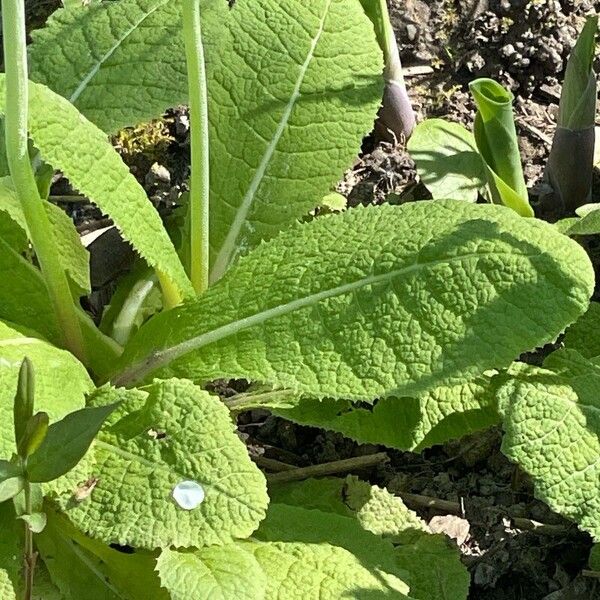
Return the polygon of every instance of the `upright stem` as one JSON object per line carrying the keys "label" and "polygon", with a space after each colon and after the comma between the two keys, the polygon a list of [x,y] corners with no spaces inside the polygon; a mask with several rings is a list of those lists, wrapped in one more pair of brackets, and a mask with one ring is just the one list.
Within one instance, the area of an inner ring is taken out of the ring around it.
{"label": "upright stem", "polygon": [[[37,554],[34,549],[33,540],[33,534],[27,522],[24,523],[25,529],[24,558],[25,578],[24,600],[32,600],[35,568],[37,560]],[[24,487],[25,505],[25,514],[28,515],[32,514],[31,485],[27,480]]]}
{"label": "upright stem", "polygon": [[183,28],[187,64],[190,112],[191,150],[190,209],[191,281],[198,295],[207,289],[209,277],[209,148],[209,130],[207,88],[205,58],[202,37],[199,0],[183,0]]}
{"label": "upright stem", "polygon": [[64,345],[80,359],[84,360],[84,343],[75,307],[65,272],[61,265],[51,229],[37,186],[28,153],[28,80],[24,4],[24,0],[2,0],[2,16],[6,90],[5,131],[6,149],[9,169],[17,195],[21,204],[34,250],[36,254],[63,336]]}

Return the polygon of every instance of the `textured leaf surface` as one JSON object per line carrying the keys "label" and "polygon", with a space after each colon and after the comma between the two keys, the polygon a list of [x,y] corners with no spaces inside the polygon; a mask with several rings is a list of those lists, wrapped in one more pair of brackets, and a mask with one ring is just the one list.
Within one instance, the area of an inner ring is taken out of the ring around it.
{"label": "textured leaf surface", "polygon": [[385,573],[371,572],[361,564],[360,560],[342,548],[324,543],[312,544],[272,542],[274,543],[247,543],[267,576],[267,589],[265,600],[335,600],[357,598],[368,600],[386,597],[397,599],[407,598],[408,589],[401,581]]}
{"label": "textured leaf surface", "polygon": [[574,520],[584,529],[600,540],[600,402],[598,394],[600,387],[600,369],[591,363],[586,373],[580,370],[570,376],[567,371],[560,375],[545,369],[539,369],[522,365],[513,367],[513,377],[499,391],[500,407],[504,415],[505,434],[502,449],[507,456],[518,463],[534,479],[536,495],[554,510]]}
{"label": "textured leaf surface", "polygon": [[[128,392],[103,388],[93,400],[93,404],[110,404],[121,398],[123,403],[111,416],[92,447],[95,464],[88,476],[97,478],[97,484],[87,499],[79,503],[73,502],[73,490],[64,489],[57,500],[78,528],[107,543],[128,544],[138,548],[206,546],[225,543],[233,537],[248,537],[264,516],[268,500],[264,476],[250,460],[244,445],[235,433],[228,410],[219,400],[187,381],[170,380],[156,383],[142,391]],[[172,496],[175,485],[188,480],[197,481],[204,489],[205,499],[196,509],[186,512],[174,502]]]}
{"label": "textured leaf surface", "polygon": [[[43,202],[50,225],[59,256],[60,263],[75,284],[80,296],[88,293],[91,289],[89,269],[89,254],[81,243],[79,236],[72,221],[65,212],[58,207],[48,202]],[[12,184],[10,177],[0,178],[0,210],[7,214],[25,233],[27,230],[26,221]]]}
{"label": "textured leaf surface", "polygon": [[[179,289],[182,294],[192,295],[191,285],[156,210],[149,201],[143,189],[111,145],[103,132],[81,115],[72,104],[43,85],[30,83],[29,130],[31,136],[46,162],[62,172],[78,190],[112,217],[122,234],[151,266],[163,272]],[[5,106],[4,75],[0,75],[0,106]]]}
{"label": "textured leaf surface", "polygon": [[13,431],[13,402],[18,380],[19,372],[23,358],[27,356],[33,364],[35,372],[35,396],[36,410],[47,412],[52,421],[60,419],[68,413],[83,407],[85,403],[85,394],[93,390],[93,385],[84,367],[68,352],[58,349],[39,339],[26,336],[0,322],[0,457],[10,457],[15,450],[15,443]]}
{"label": "textured leaf surface", "polygon": [[413,395],[442,384],[465,381],[491,368],[506,366],[522,352],[550,341],[586,310],[594,279],[589,259],[581,247],[542,222],[522,219],[503,207],[442,201],[357,209],[294,227],[252,252],[197,301],[153,318],[131,341],[123,360],[124,373],[115,380],[130,384],[167,365],[160,373],[174,373],[201,381],[236,377],[273,384],[312,396],[364,400],[392,394]]}
{"label": "textured leaf surface", "polygon": [[162,587],[154,570],[156,561],[152,555],[141,552],[126,553],[120,552],[84,536],[69,524],[64,518],[52,513],[45,531],[35,539],[52,579],[67,599],[104,600],[168,600],[169,596]]}
{"label": "textured leaf surface", "polygon": [[[58,324],[53,314],[49,309],[51,301],[40,271],[0,239],[0,301],[0,319],[11,322],[36,332],[33,336],[42,336],[54,344],[61,344],[62,338]],[[90,366],[98,376],[103,377],[113,365],[121,349],[114,342],[99,332],[93,322],[82,310],[77,310],[85,342]]]}
{"label": "textured leaf surface", "polygon": [[497,413],[494,391],[488,379],[480,378],[471,382],[438,388],[413,398],[400,398],[390,397],[381,399],[371,408],[365,408],[345,400],[297,399],[297,405],[291,408],[274,408],[271,412],[297,423],[319,427],[338,432],[361,443],[382,444],[391,448],[416,451],[460,437],[496,424],[500,420]]}
{"label": "textured leaf surface", "polygon": [[21,565],[20,558],[20,550],[16,517],[11,503],[7,502],[0,504],[0,595],[1,600],[17,600],[17,596],[14,585],[18,579]]}
{"label": "textured leaf surface", "polygon": [[[214,278],[218,278],[237,253],[278,231],[316,206],[357,154],[362,137],[370,130],[383,93],[382,58],[371,24],[358,3],[345,0],[258,0],[238,3],[231,11],[222,0],[207,0],[202,6],[203,36],[207,59],[211,130],[211,242]],[[181,29],[180,3],[166,0],[123,0],[118,3],[106,3],[86,11],[56,11],[46,28],[36,33],[30,51],[32,77],[74,102],[84,115],[108,132],[161,115],[165,108],[184,102],[188,94]]]}
{"label": "textured leaf surface", "polygon": [[592,358],[600,355],[600,303],[592,301],[587,312],[567,330],[565,337],[563,342],[566,348],[575,350],[587,358]]}
{"label": "textured leaf surface", "polygon": [[265,598],[267,579],[257,560],[249,548],[243,545],[228,544],[223,546],[215,546],[192,552],[179,552],[167,549],[162,552],[157,562],[157,569],[163,585],[169,592],[172,600],[242,600],[261,600]]}
{"label": "textured leaf surface", "polygon": [[473,202],[477,201],[479,190],[484,189],[487,183],[485,165],[478,151],[473,134],[459,124],[448,122],[441,119],[426,119],[415,128],[408,143],[407,148],[417,165],[417,171],[423,183],[431,193],[434,199],[453,199]]}
{"label": "textured leaf surface", "polygon": [[396,544],[393,554],[395,565],[406,572],[405,581],[410,585],[410,597],[422,600],[463,600],[467,597],[470,579],[467,570],[461,563],[457,548],[443,535],[432,535],[424,522],[412,511],[406,508],[402,501],[385,490],[350,476],[344,480],[336,479],[309,480],[302,482],[276,486],[270,491],[273,503],[288,503],[345,515],[352,515],[359,522],[363,529],[392,541]]}

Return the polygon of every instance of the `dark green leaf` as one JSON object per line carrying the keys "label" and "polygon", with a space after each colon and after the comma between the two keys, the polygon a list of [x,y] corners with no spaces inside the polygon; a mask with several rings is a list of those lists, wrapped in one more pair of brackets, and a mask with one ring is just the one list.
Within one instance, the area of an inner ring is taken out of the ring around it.
{"label": "dark green leaf", "polygon": [[19,373],[17,389],[14,401],[14,421],[15,441],[18,446],[25,433],[27,425],[33,414],[34,408],[34,401],[35,381],[33,365],[29,359],[25,357],[22,362]]}
{"label": "dark green leaf", "polygon": [[115,405],[82,409],[70,414],[60,421],[50,426],[46,437],[39,449],[30,457],[27,467],[28,479],[33,482],[46,482],[54,480],[71,470],[84,456],[104,421],[116,407]]}
{"label": "dark green leaf", "polygon": [[21,492],[24,486],[24,479],[21,477],[12,477],[0,482],[0,503],[4,502],[11,499]]}

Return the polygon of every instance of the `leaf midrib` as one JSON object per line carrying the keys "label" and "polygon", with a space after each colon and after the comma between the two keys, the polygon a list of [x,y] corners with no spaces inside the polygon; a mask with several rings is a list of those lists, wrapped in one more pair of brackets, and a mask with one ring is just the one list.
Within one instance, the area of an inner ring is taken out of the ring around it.
{"label": "leaf midrib", "polygon": [[167,3],[168,0],[158,0],[155,6],[147,12],[130,27],[116,42],[92,67],[81,81],[79,85],[69,98],[69,101],[74,105],[90,83],[90,82],[97,74],[104,63],[110,59],[111,57],[121,46],[139,27],[146,19]]}
{"label": "leaf midrib", "polygon": [[246,222],[258,190],[261,185],[280,140],[284,133],[296,104],[301,95],[301,89],[314,56],[315,51],[324,31],[325,23],[330,11],[333,0],[327,0],[317,31],[312,39],[305,61],[301,67],[290,98],[286,106],[273,136],[267,147],[260,163],[235,215],[225,239],[217,255],[211,274],[211,282],[218,280],[226,271],[235,253],[238,239],[243,226]]}
{"label": "leaf midrib", "polygon": [[489,257],[506,255],[513,258],[528,259],[539,257],[541,254],[516,254],[512,252],[487,252],[485,253],[470,253],[455,257],[439,259],[427,262],[416,262],[406,267],[377,275],[371,275],[340,286],[321,291],[234,321],[212,330],[164,349],[156,351],[144,360],[135,364],[123,373],[114,381],[115,385],[127,385],[138,382],[150,373],[191,352],[218,341],[231,335],[267,321],[316,304],[324,300],[352,292],[366,286],[386,283],[396,278],[424,268],[431,268],[441,264],[446,265],[475,258],[480,259]]}

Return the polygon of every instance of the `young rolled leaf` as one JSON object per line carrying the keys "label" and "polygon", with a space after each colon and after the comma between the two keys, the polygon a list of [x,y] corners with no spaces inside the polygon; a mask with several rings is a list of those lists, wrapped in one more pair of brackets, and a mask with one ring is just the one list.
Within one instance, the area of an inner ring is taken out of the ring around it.
{"label": "young rolled leaf", "polygon": [[44,412],[38,412],[29,419],[24,432],[18,443],[17,448],[19,456],[26,458],[35,453],[46,437],[49,427],[49,415]]}
{"label": "young rolled leaf", "polygon": [[32,363],[26,356],[20,366],[13,406],[13,420],[15,436],[15,442],[17,446],[25,434],[28,423],[34,412],[35,404],[35,375]]}
{"label": "young rolled leaf", "polygon": [[565,369],[559,374],[551,370],[536,368],[521,364],[512,368],[511,377],[499,391],[500,410],[503,414],[505,434],[502,449],[507,456],[518,463],[534,480],[536,496],[545,502],[555,511],[573,520],[584,530],[589,532],[596,540],[600,540],[600,401],[598,395],[600,383],[600,367],[589,363],[585,371],[578,367],[576,374]]}
{"label": "young rolled leaf", "polygon": [[85,407],[85,395],[93,389],[93,385],[84,367],[69,353],[54,347],[38,338],[28,337],[0,322],[0,456],[11,456],[15,449],[13,426],[13,405],[21,364],[26,355],[35,367],[36,385],[36,409],[46,411],[52,420],[59,420],[72,411]]}
{"label": "young rolled leaf", "polygon": [[380,444],[401,450],[420,451],[433,445],[440,444],[486,428],[498,423],[494,390],[489,379],[482,377],[470,382],[436,388],[429,392],[412,398],[382,398],[370,409],[358,406],[347,400],[327,400],[300,398],[296,399],[296,407],[271,409],[273,413],[294,422],[338,432],[358,442]]}
{"label": "young rolled leaf", "polygon": [[[250,536],[264,516],[268,500],[264,476],[250,460],[245,445],[237,436],[228,411],[221,401],[186,380],[157,381],[142,392],[102,388],[90,401],[95,406],[122,400],[120,407],[113,413],[94,443],[91,454],[94,460],[82,480],[94,478],[98,481],[88,497],[81,502],[74,499],[72,486],[59,484],[55,489],[58,504],[76,526],[101,541],[150,549],[161,547],[201,547],[229,542],[233,538]],[[192,490],[187,498],[185,490]]]}
{"label": "young rolled leaf", "polygon": [[555,192],[556,201],[560,202],[566,212],[572,213],[579,207],[589,202],[591,197],[594,160],[596,109],[597,95],[597,80],[593,67],[599,18],[595,16],[588,19],[568,61],[559,108],[558,121],[545,175]]}
{"label": "young rolled leaf", "polygon": [[115,405],[84,408],[69,414],[59,421],[52,424],[38,450],[29,457],[27,465],[27,475],[29,481],[37,483],[49,482],[59,478],[75,467],[86,453],[105,420],[116,407]]}
{"label": "young rolled leaf", "polygon": [[407,145],[407,149],[416,163],[418,173],[421,180],[435,199],[452,199],[476,202],[480,191],[484,189],[487,183],[486,167],[478,151],[473,134],[460,124],[448,122],[441,119],[427,119],[416,127]]}
{"label": "young rolled leaf", "polygon": [[513,94],[494,80],[483,78],[470,82],[469,87],[478,109],[475,119],[474,133],[477,146],[487,168],[488,186],[490,198],[493,203],[502,204],[509,207],[522,216],[531,217],[534,213],[528,201],[528,193],[522,167],[515,126],[512,105],[514,98]]}
{"label": "young rolled leaf", "polygon": [[[170,239],[163,226],[159,215],[148,199],[143,189],[130,172],[103,132],[82,116],[72,104],[43,85],[30,83],[29,131],[32,138],[45,160],[55,168],[60,169],[74,186],[113,218],[121,233],[153,268],[178,290],[181,296],[193,296],[193,290]],[[4,76],[0,75],[0,112],[4,111],[5,87]]]}
{"label": "young rolled leaf", "polygon": [[[362,138],[371,128],[383,95],[383,59],[371,24],[359,2],[344,0],[256,0],[238,3],[230,11],[225,0],[209,0],[202,3],[202,26],[208,80],[211,151],[211,248],[212,280],[218,279],[238,255],[312,210],[356,156]],[[56,11],[46,28],[36,33],[30,49],[32,77],[74,102],[84,115],[107,132],[161,115],[167,107],[183,103],[188,95],[180,4],[171,0],[125,0],[103,3],[86,11]]]}
{"label": "young rolled leaf", "polygon": [[443,201],[361,208],[294,227],[245,256],[226,278],[196,301],[155,317],[142,328],[126,349],[116,382],[131,385],[158,372],[175,374],[201,381],[237,377],[285,388],[317,398],[372,399],[388,395],[411,396],[442,384],[472,378],[489,369],[506,366],[521,353],[552,340],[587,309],[595,278],[588,258],[580,246],[542,222],[522,219],[504,207]]}
{"label": "young rolled leaf", "polygon": [[389,16],[386,0],[360,0],[366,13],[374,25],[376,36],[384,56],[385,64],[384,72],[385,86],[383,101],[378,120],[378,126],[382,128],[384,135],[390,130],[398,139],[409,139],[415,127],[416,119],[412,104],[408,95],[403,74],[401,61],[394,31]]}

